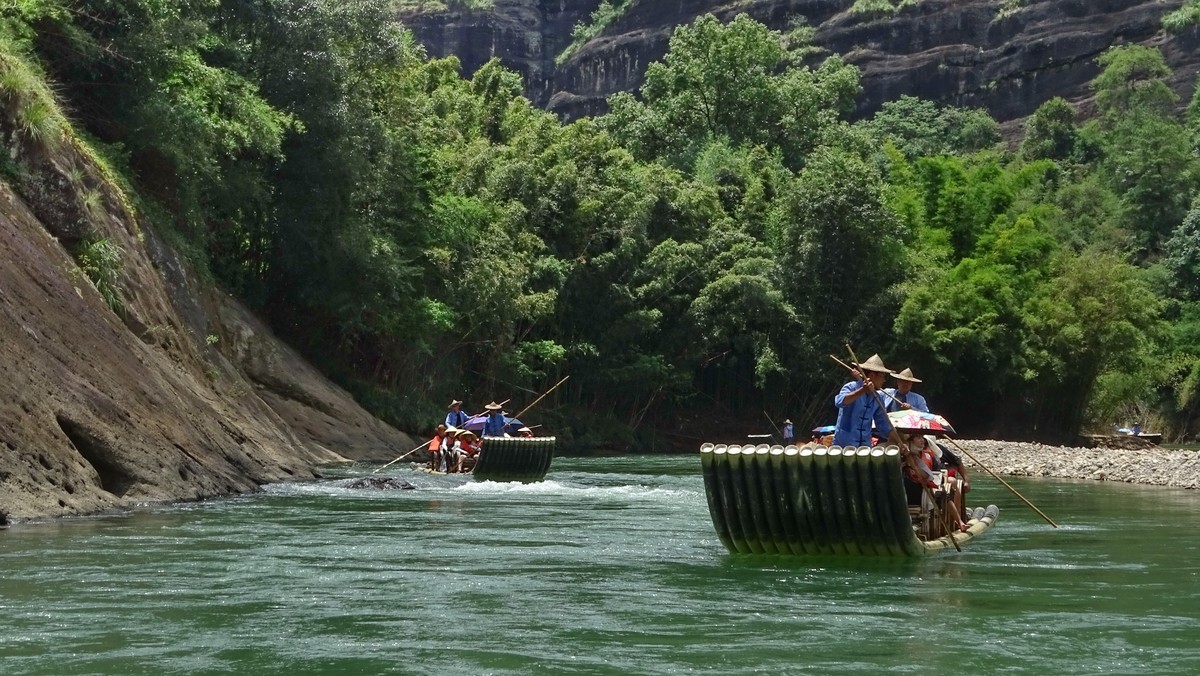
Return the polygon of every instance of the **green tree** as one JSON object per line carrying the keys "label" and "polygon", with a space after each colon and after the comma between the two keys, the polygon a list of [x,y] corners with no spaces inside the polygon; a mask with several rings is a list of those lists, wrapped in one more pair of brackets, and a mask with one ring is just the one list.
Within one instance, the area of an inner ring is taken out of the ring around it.
{"label": "green tree", "polygon": [[1099,117],[1091,124],[1104,155],[1100,168],[1121,200],[1125,228],[1136,235],[1135,247],[1142,258],[1158,256],[1164,240],[1186,215],[1199,176],[1190,136],[1178,119],[1175,109],[1178,98],[1166,83],[1170,70],[1158,49],[1133,45],[1110,49],[1096,61],[1105,69],[1091,84],[1097,98]]}
{"label": "green tree", "polygon": [[1177,297],[1192,301],[1200,300],[1200,200],[1196,200],[1183,221],[1175,230],[1165,246],[1164,264],[1170,273],[1172,288]]}
{"label": "green tree", "polygon": [[1059,161],[1068,160],[1074,151],[1078,132],[1076,126],[1075,109],[1062,97],[1054,97],[1041,105],[1025,123],[1025,138],[1021,141],[1020,155],[1027,160],[1049,159]]}
{"label": "green tree", "polygon": [[902,243],[907,235],[884,203],[884,184],[877,169],[856,156],[834,148],[820,148],[811,156],[781,205],[786,214],[782,249],[777,253],[784,272],[783,287],[798,316],[800,344],[797,355],[801,363],[818,358],[827,350],[838,350],[846,339],[883,345],[883,330],[890,322],[887,293],[901,277]]}
{"label": "green tree", "polygon": [[680,27],[673,33],[666,58],[648,66],[640,101],[627,93],[612,97],[605,124],[642,159],[662,158],[680,167],[690,166],[701,148],[713,139],[725,138],[734,145],[779,147],[790,168],[797,168],[820,137],[820,130],[850,110],[859,90],[858,70],[833,57],[814,71],[789,65],[790,55],[784,47],[785,38],[742,14],[725,26],[710,14],[697,19],[693,25]]}
{"label": "green tree", "polygon": [[908,157],[975,152],[993,146],[1000,141],[999,125],[984,111],[945,106],[904,94],[897,100],[884,103],[880,110],[865,125],[878,139],[890,141]]}

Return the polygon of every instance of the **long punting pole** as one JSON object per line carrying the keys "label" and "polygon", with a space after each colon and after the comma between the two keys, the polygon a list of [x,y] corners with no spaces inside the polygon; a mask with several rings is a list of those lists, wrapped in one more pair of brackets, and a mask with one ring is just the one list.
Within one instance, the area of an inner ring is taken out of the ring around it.
{"label": "long punting pole", "polygon": [[1058,528],[1058,525],[1046,515],[1037,507],[1006,482],[992,470],[981,462],[961,445],[954,440],[947,437],[950,442],[978,465],[986,471],[1043,518],[1053,527]]}
{"label": "long punting pole", "polygon": [[775,424],[769,415],[765,411],[762,411],[764,415],[775,430],[780,436],[782,439],[782,433],[778,427]]}
{"label": "long punting pole", "polygon": [[[945,511],[938,503],[929,487],[924,481],[920,481],[923,490],[929,499],[932,506],[936,511],[944,529],[956,550],[961,552],[961,548],[954,536],[952,524],[949,524]],[[902,456],[917,479],[921,476],[916,465],[917,460],[903,437],[897,431],[896,438],[903,452]],[[881,411],[886,415],[886,408],[881,397],[873,386],[871,391]],[[846,348],[849,353],[853,363],[860,364],[851,346],[846,343]],[[851,368],[854,373],[860,374],[864,379],[864,387],[868,379],[864,371],[860,373]]]}
{"label": "long punting pole", "polygon": [[519,418],[531,409],[543,399],[560,386],[564,382],[571,376],[569,375],[563,378],[557,383],[517,414],[512,417],[520,419]]}
{"label": "long punting pole", "polygon": [[430,440],[380,467],[372,471],[371,474],[375,474],[402,459],[428,446],[432,443],[433,439]]}

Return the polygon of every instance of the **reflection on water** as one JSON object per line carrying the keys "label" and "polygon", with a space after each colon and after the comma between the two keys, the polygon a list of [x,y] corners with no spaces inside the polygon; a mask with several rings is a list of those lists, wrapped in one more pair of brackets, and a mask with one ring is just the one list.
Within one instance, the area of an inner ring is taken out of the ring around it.
{"label": "reflection on water", "polygon": [[972,499],[1002,505],[998,526],[960,552],[920,560],[736,557],[725,553],[711,527],[696,457],[556,459],[546,482],[529,485],[472,482],[469,477],[433,476],[397,467],[394,475],[418,486],[412,491],[352,490],[345,485],[372,467],[338,467],[325,482],[268,486],[261,495],[10,528],[0,534],[0,669],[5,673],[482,673],[655,673],[718,672],[1006,671],[1187,673],[1200,670],[1193,634],[1200,618],[1199,535],[1190,527],[1200,512],[1197,492],[1093,483],[1013,479],[1014,486],[1063,526],[1055,531],[992,480],[980,479]]}

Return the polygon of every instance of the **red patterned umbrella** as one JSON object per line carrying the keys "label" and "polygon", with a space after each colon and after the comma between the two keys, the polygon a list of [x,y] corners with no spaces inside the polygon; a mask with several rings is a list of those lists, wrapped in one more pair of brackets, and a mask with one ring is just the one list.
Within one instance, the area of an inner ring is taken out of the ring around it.
{"label": "red patterned umbrella", "polygon": [[953,435],[957,433],[949,422],[940,415],[913,410],[904,410],[889,413],[888,417],[893,427],[902,432],[917,432],[939,436]]}

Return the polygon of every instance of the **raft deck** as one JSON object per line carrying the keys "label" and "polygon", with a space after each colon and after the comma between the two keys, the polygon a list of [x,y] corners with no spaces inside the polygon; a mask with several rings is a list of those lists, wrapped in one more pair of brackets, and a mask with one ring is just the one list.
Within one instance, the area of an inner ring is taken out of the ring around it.
{"label": "raft deck", "polygon": [[[821,445],[789,446],[748,446],[704,444],[701,449],[701,462],[710,514],[719,539],[730,552],[739,554],[920,556],[955,548],[949,536],[922,541],[916,534],[904,491],[900,453],[898,447],[827,448]],[[998,516],[998,508],[992,504],[986,508],[967,509],[962,516],[970,530],[952,535],[960,548],[990,529]]]}

